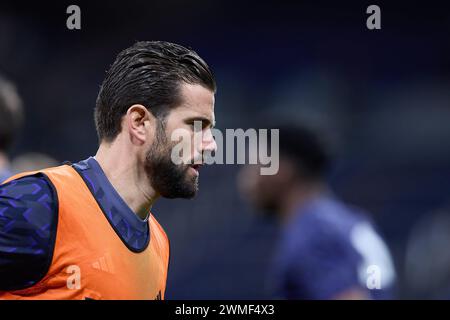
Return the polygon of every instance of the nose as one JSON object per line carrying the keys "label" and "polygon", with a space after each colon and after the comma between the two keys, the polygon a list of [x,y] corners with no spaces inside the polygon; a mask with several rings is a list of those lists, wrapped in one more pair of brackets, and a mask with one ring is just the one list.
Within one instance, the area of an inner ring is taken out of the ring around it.
{"label": "nose", "polygon": [[208,130],[204,133],[203,138],[202,144],[203,146],[203,151],[215,152],[217,149],[217,144],[212,134],[211,130]]}

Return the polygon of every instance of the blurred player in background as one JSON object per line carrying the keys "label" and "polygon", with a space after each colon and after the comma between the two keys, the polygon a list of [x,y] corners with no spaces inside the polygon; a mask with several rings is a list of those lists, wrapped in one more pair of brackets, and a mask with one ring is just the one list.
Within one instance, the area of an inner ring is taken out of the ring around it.
{"label": "blurred player in background", "polygon": [[342,202],[331,192],[325,180],[325,174],[330,161],[330,155],[325,145],[312,130],[302,126],[281,126],[280,131],[279,151],[280,155],[280,165],[278,175],[260,175],[259,165],[245,166],[239,174],[239,187],[247,199],[254,205],[265,212],[274,214],[281,221],[282,227],[281,237],[271,270],[269,282],[275,298],[290,299],[384,299],[391,298],[395,277],[395,272],[388,249],[373,227],[365,213]]}
{"label": "blurred player in background", "polygon": [[8,153],[9,149],[14,141],[21,127],[23,120],[23,113],[22,102],[14,85],[0,76],[0,183],[8,178],[12,175]]}
{"label": "blurred player in background", "polygon": [[211,132],[214,121],[214,97],[216,86],[214,78],[208,66],[194,51],[169,42],[155,41],[137,43],[121,52],[108,70],[98,96],[95,111],[95,122],[100,144],[96,156],[77,163],[17,175],[0,187],[0,291],[0,298],[11,299],[164,299],[169,258],[169,243],[165,233],[149,210],[159,197],[174,198],[193,198],[198,190],[199,164],[174,164],[170,156],[175,142],[171,141],[171,132],[182,127],[193,141],[195,120],[202,122],[203,140],[190,151],[191,163],[203,162],[203,152],[216,150],[216,145]]}
{"label": "blurred player in background", "polygon": [[404,275],[403,284],[404,296],[408,299],[429,299],[448,300],[450,297],[450,253],[447,246],[450,242],[450,201],[447,201],[444,205],[423,214],[421,218],[414,223],[412,228],[406,245],[404,267]]}
{"label": "blurred player in background", "polygon": [[12,172],[23,172],[40,170],[46,168],[57,166],[59,164],[57,160],[46,154],[37,152],[28,152],[19,155],[13,158],[11,162],[11,168]]}

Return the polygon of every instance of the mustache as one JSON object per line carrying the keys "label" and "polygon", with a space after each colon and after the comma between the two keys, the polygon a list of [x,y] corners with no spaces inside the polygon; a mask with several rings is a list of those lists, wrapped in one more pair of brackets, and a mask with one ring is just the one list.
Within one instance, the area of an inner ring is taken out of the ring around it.
{"label": "mustache", "polygon": [[190,164],[204,164],[205,160],[203,156],[204,155],[197,157],[196,157],[192,159],[189,163]]}

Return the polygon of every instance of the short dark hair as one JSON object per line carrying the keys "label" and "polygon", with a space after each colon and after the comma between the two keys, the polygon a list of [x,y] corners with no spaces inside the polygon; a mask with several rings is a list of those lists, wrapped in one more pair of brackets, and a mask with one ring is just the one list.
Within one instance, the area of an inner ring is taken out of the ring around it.
{"label": "short dark hair", "polygon": [[214,92],[216,91],[216,84],[213,74],[204,60],[194,51],[177,44],[161,41],[141,41],[119,53],[116,59],[107,72],[96,101],[95,116],[96,129],[100,141],[113,141],[121,130],[121,120],[130,106],[134,104],[142,104],[156,117],[165,116],[171,108],[176,107],[180,102],[180,86],[183,82],[191,84],[199,84]]}
{"label": "short dark hair", "polygon": [[318,131],[302,124],[288,125],[284,125],[278,126],[279,130],[279,149],[280,157],[281,159],[284,155],[294,162],[301,177],[305,179],[316,180],[322,179],[329,168],[332,156],[329,143],[326,138],[320,136]]}
{"label": "short dark hair", "polygon": [[4,152],[8,151],[18,134],[23,122],[23,114],[22,101],[15,87],[11,82],[0,76],[0,151]]}

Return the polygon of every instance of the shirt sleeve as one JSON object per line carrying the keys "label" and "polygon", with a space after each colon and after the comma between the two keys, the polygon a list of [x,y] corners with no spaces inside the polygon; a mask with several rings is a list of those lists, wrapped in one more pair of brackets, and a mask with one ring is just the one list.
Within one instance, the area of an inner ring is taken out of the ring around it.
{"label": "shirt sleeve", "polygon": [[47,177],[41,173],[15,180],[0,186],[0,290],[7,291],[22,289],[29,287],[40,281],[46,274],[51,263],[55,238],[58,212],[56,191]]}
{"label": "shirt sleeve", "polygon": [[303,244],[298,246],[291,258],[286,277],[285,288],[288,298],[295,299],[301,298],[307,299],[320,300],[331,299],[344,292],[350,289],[359,288],[363,289],[360,283],[358,273],[358,266],[361,260],[361,256],[355,251],[348,239],[340,235],[330,235],[318,233],[313,237]]}

